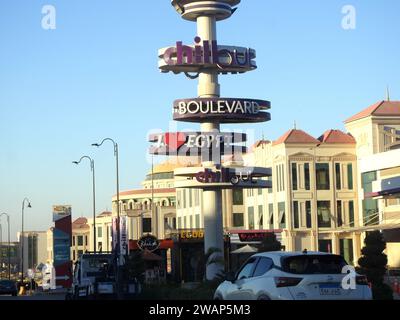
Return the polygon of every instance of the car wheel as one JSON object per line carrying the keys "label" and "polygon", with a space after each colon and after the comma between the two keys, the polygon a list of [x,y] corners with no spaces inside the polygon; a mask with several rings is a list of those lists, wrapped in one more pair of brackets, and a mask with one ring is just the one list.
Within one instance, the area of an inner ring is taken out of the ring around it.
{"label": "car wheel", "polygon": [[260,301],[272,300],[266,295],[262,295],[257,299]]}

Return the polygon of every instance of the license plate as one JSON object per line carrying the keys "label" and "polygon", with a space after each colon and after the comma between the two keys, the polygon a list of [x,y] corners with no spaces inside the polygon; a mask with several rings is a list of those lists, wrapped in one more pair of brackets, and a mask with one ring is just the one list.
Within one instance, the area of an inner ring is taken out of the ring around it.
{"label": "license plate", "polygon": [[341,295],[341,290],[339,285],[337,284],[321,284],[319,285],[320,295],[325,296],[337,296]]}

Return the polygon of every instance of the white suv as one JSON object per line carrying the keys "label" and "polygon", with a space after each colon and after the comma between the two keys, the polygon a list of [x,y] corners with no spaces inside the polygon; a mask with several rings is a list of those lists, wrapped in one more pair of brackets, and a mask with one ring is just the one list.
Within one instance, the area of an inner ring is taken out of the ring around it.
{"label": "white suv", "polygon": [[215,300],[372,300],[372,292],[365,277],[355,273],[351,274],[345,273],[347,264],[342,256],[318,252],[308,252],[269,252],[256,254],[246,261],[236,274],[229,273],[224,281],[217,289],[214,296]]}

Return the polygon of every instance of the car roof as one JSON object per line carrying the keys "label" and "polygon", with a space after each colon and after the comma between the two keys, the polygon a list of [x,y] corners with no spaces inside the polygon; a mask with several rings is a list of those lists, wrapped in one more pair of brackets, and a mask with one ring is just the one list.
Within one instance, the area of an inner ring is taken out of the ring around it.
{"label": "car roof", "polygon": [[281,266],[281,258],[292,257],[290,256],[295,256],[320,255],[334,255],[330,253],[329,253],[313,251],[307,251],[307,253],[306,253],[299,251],[292,252],[282,251],[273,251],[269,252],[258,253],[252,256],[253,257],[266,257],[270,258],[274,261],[274,265]]}

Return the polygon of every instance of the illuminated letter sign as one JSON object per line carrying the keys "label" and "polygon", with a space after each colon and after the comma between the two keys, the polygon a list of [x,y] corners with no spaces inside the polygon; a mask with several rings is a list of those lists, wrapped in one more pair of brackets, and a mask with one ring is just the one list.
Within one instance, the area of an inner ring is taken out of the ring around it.
{"label": "illuminated letter sign", "polygon": [[191,99],[183,99],[174,101],[173,112],[174,120],[190,122],[215,121],[219,121],[221,123],[240,123],[244,122],[249,123],[262,122],[269,121],[271,118],[269,113],[261,111],[270,109],[270,102],[268,101],[251,99],[227,98],[195,98]]}
{"label": "illuminated letter sign", "polygon": [[167,72],[171,71],[175,73],[186,72],[197,72],[204,67],[212,67],[219,70],[220,73],[240,73],[253,70],[257,68],[255,61],[256,53],[254,49],[231,46],[219,46],[215,40],[211,41],[202,41],[198,36],[194,40],[195,44],[191,46],[184,45],[181,41],[176,42],[175,46],[162,49],[159,50],[159,59],[160,57],[159,67],[162,72]]}
{"label": "illuminated letter sign", "polygon": [[143,250],[147,250],[151,252],[156,250],[159,248],[160,244],[159,240],[154,236],[150,235],[146,235],[148,236],[144,236],[138,240],[137,244],[140,250],[145,251]]}

